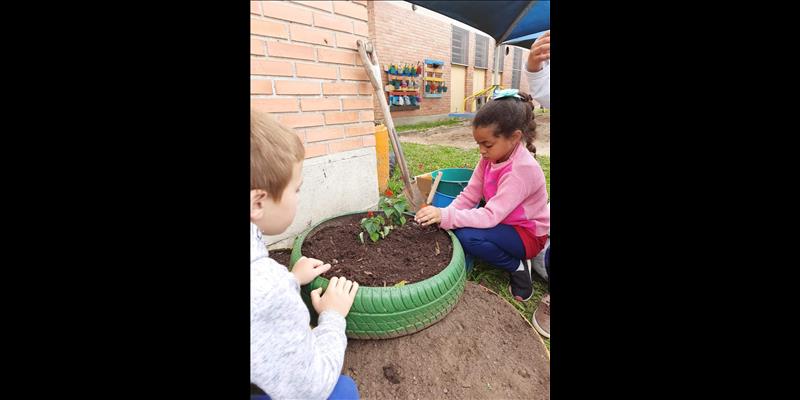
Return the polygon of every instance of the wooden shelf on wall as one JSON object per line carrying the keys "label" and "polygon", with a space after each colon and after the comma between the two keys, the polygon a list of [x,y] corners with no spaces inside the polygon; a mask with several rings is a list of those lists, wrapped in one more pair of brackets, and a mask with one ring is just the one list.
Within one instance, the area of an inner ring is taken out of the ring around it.
{"label": "wooden shelf on wall", "polygon": [[400,106],[390,105],[390,112],[393,111],[402,111],[415,110],[420,109],[420,105],[415,105],[417,106],[411,105],[406,105]]}
{"label": "wooden shelf on wall", "polygon": [[389,80],[414,80],[418,79],[422,76],[421,75],[413,76],[406,76],[389,74],[387,73]]}

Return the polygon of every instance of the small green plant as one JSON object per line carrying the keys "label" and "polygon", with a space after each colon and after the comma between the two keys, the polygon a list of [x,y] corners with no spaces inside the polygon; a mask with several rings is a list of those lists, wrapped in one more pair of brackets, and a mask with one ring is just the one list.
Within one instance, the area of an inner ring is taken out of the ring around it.
{"label": "small green plant", "polygon": [[379,207],[383,212],[392,225],[398,226],[402,226],[406,223],[406,219],[403,214],[408,208],[408,204],[406,199],[402,197],[381,197],[379,203]]}
{"label": "small green plant", "polygon": [[399,196],[402,192],[403,188],[403,184],[399,181],[399,177],[398,179],[390,180],[388,183],[388,187],[384,193],[385,197],[394,197]]}
{"label": "small green plant", "polygon": [[[371,240],[375,242],[381,238],[385,238],[394,227],[385,225],[386,222],[382,216],[375,216],[373,212],[369,210],[368,217],[361,219],[361,227],[367,232]],[[364,232],[360,232],[359,237],[360,241],[364,244]]]}
{"label": "small green plant", "polygon": [[400,193],[402,189],[402,185],[397,182],[390,182],[389,186],[381,197],[379,203],[379,207],[385,216],[375,216],[373,211],[369,211],[367,218],[361,219],[361,224],[364,231],[359,234],[359,240],[365,244],[364,235],[365,231],[372,241],[376,242],[380,239],[386,237],[391,231],[397,227],[402,226],[406,223],[406,219],[403,214],[408,208],[408,202]]}

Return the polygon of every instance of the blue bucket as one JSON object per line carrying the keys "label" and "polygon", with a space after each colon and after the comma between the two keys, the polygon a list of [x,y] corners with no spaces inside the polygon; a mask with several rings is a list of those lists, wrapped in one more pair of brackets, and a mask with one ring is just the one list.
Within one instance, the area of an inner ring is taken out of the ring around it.
{"label": "blue bucket", "polygon": [[[432,206],[440,208],[444,208],[450,205],[454,200],[456,196],[451,196],[441,193],[437,191],[434,195],[432,202]],[[478,208],[480,204],[479,202],[474,208]]]}
{"label": "blue bucket", "polygon": [[432,202],[433,207],[443,208],[447,207],[455,198],[454,196],[450,196],[437,191],[434,195]]}

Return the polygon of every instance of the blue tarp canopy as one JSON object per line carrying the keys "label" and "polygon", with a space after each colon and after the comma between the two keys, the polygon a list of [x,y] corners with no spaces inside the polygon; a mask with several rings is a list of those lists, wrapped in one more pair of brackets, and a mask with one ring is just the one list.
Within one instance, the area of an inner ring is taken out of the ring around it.
{"label": "blue tarp canopy", "polygon": [[550,29],[550,1],[509,1],[495,0],[473,1],[440,1],[408,0],[409,3],[415,4],[463,23],[488,34],[498,43],[504,43],[529,48],[535,39],[545,31]]}
{"label": "blue tarp canopy", "polygon": [[526,35],[519,38],[514,39],[505,41],[504,44],[518,46],[526,49],[530,49],[534,41],[545,32],[543,31],[529,35]]}

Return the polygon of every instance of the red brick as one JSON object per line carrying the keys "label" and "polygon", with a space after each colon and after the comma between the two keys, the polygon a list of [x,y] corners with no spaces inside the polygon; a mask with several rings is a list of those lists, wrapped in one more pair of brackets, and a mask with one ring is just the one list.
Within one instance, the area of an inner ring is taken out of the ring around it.
{"label": "red brick", "polygon": [[341,112],[335,111],[333,112],[325,112],[325,121],[326,125],[334,124],[338,124],[349,123],[357,122],[359,117],[359,113],[355,111],[351,111]]}
{"label": "red brick", "polygon": [[263,15],[279,19],[302,23],[308,25],[310,25],[312,21],[312,12],[299,6],[290,4],[291,3],[280,1],[262,1],[262,7]]}
{"label": "red brick", "polygon": [[305,98],[301,100],[301,107],[302,111],[309,111],[332,110],[340,110],[340,100],[335,97],[329,97],[327,98]]}
{"label": "red brick", "polygon": [[332,49],[318,48],[317,53],[319,62],[323,62],[353,65],[355,61],[357,53],[353,51],[347,50],[336,50]]}
{"label": "red brick", "polygon": [[310,129],[306,131],[306,141],[310,143],[311,142],[315,142],[327,140],[338,139],[344,138],[344,127],[340,126],[334,127],[326,127],[322,128]]}
{"label": "red brick", "polygon": [[362,147],[369,147],[376,146],[376,142],[374,134],[370,136],[364,136],[362,137],[363,143]]}
{"label": "red brick", "polygon": [[272,113],[277,112],[292,112],[299,111],[296,98],[271,98],[267,99],[251,99],[251,108],[258,110]]}
{"label": "red brick", "polygon": [[280,122],[288,127],[292,128],[314,126],[318,126],[323,125],[323,118],[322,114],[316,113],[304,113],[302,114],[296,114],[282,115],[278,117]]}
{"label": "red brick", "polygon": [[361,138],[352,138],[341,141],[329,143],[330,152],[331,154],[351,150],[361,148],[363,143]]}
{"label": "red brick", "polygon": [[260,2],[258,1],[251,1],[250,3],[251,7],[251,11],[250,9],[251,14],[261,15],[261,9]]}
{"label": "red brick", "polygon": [[343,17],[338,16],[319,13],[314,12],[314,26],[319,27],[350,33],[353,33],[353,22]]}
{"label": "red brick", "polygon": [[291,37],[292,41],[296,41],[317,44],[333,47],[334,43],[334,33],[327,30],[317,29],[295,24],[291,24],[290,27]]}
{"label": "red brick", "polygon": [[251,24],[250,33],[256,35],[274,37],[286,39],[288,38],[287,24],[273,21],[259,20],[251,17]]}
{"label": "red brick", "polygon": [[258,59],[251,59],[250,73],[253,75],[261,75],[284,76],[292,76],[292,70],[291,63],[279,61],[269,61]]}
{"label": "red brick", "polygon": [[348,16],[353,18],[360,19],[366,21],[368,18],[367,8],[363,6],[356,4],[344,1],[334,1],[334,11],[336,14],[340,14]]}
{"label": "red brick", "polygon": [[331,1],[294,1],[294,3],[302,4],[311,7],[319,9],[326,11],[331,12],[333,11],[333,7]]}
{"label": "red brick", "polygon": [[272,87],[272,80],[263,80],[251,79],[250,90],[250,94],[273,94]]}
{"label": "red brick", "polygon": [[276,94],[282,95],[289,94],[313,94],[320,95],[320,82],[312,82],[292,80],[277,80],[275,83]]}
{"label": "red brick", "polygon": [[322,83],[322,91],[324,95],[349,94],[353,95],[357,94],[357,83]]}
{"label": "red brick", "polygon": [[358,94],[372,94],[374,93],[374,89],[371,83],[359,83],[358,86]]}
{"label": "red brick", "polygon": [[276,42],[267,42],[267,51],[269,56],[276,57],[296,58],[299,59],[314,60],[314,47]]}
{"label": "red brick", "polygon": [[362,123],[357,125],[347,126],[345,130],[347,137],[356,136],[360,136],[370,134],[370,135],[374,134],[375,128],[374,123]]}
{"label": "red brick", "polygon": [[358,49],[356,41],[359,39],[365,40],[357,36],[337,32],[335,35],[336,37],[336,41],[337,47],[342,48],[347,48],[356,50]]}
{"label": "red brick", "polygon": [[310,64],[296,63],[296,75],[299,77],[309,77],[316,78],[333,79],[337,79],[337,74],[336,67],[317,64]]}
{"label": "red brick", "polygon": [[255,39],[251,39],[251,42],[250,47],[251,45],[250,54],[253,55],[265,55],[265,44],[263,41]]}
{"label": "red brick", "polygon": [[341,79],[346,80],[354,80],[369,81],[369,79],[364,68],[362,67],[355,67],[351,68],[347,67],[340,67],[340,75]]}
{"label": "red brick", "polygon": [[359,114],[359,120],[362,121],[367,121],[371,122],[375,120],[375,118],[374,111],[370,110],[371,111],[360,111]]}
{"label": "red brick", "polygon": [[[357,35],[367,37],[369,36],[368,25],[366,22],[354,21],[353,24],[354,28],[353,32]],[[390,32],[390,34],[394,34],[396,32]]]}
{"label": "red brick", "polygon": [[370,97],[366,97],[348,98],[342,99],[343,110],[365,109],[369,109],[372,110],[373,106],[373,100],[371,96]]}
{"label": "red brick", "polygon": [[305,157],[306,159],[320,156],[328,154],[328,145],[324,143],[319,143],[315,144],[305,145]]}

